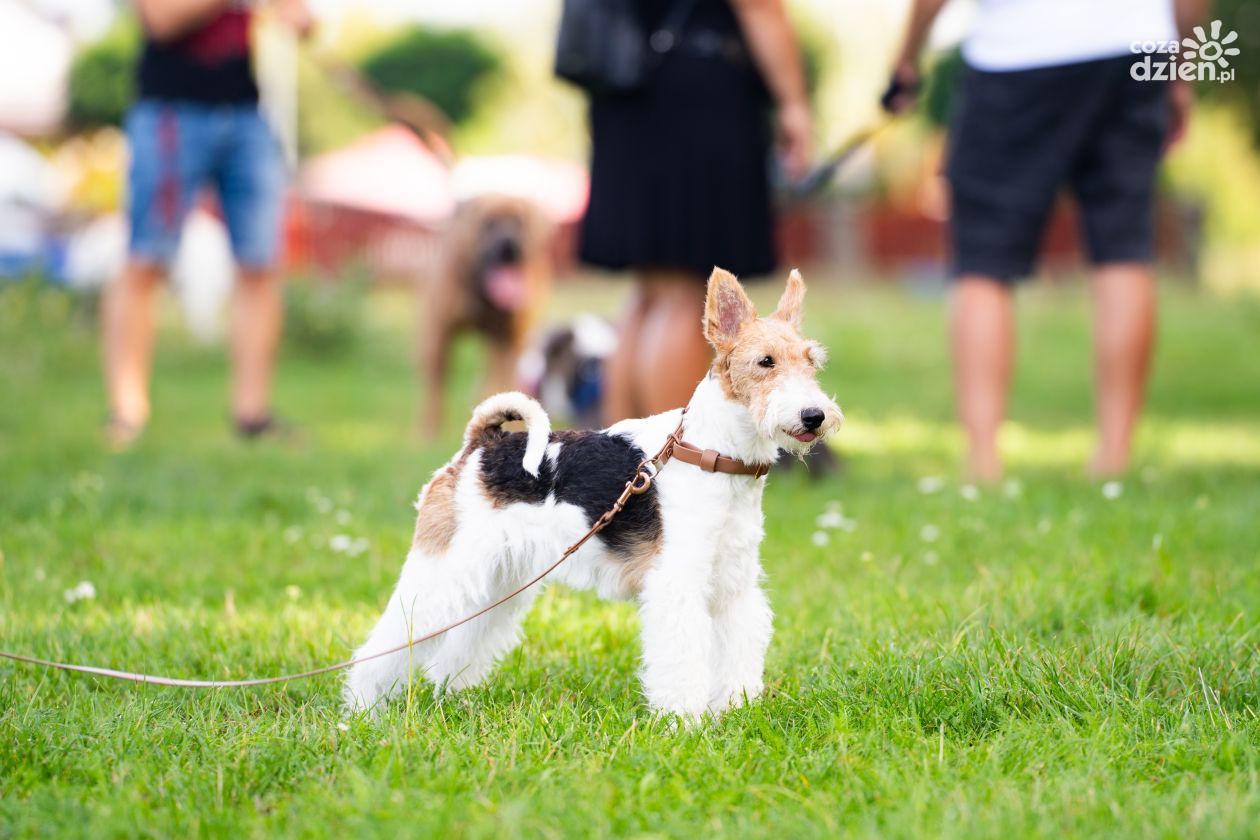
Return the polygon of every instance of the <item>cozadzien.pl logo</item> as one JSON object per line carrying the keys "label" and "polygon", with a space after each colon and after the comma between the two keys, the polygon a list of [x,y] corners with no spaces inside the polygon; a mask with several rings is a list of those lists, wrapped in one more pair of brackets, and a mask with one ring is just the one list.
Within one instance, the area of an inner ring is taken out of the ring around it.
{"label": "cozadzien.pl logo", "polygon": [[1236,68],[1231,67],[1230,58],[1240,54],[1239,47],[1231,46],[1238,38],[1238,33],[1232,30],[1224,34],[1221,20],[1212,21],[1208,30],[1201,26],[1195,27],[1193,37],[1186,37],[1182,40],[1162,41],[1151,40],[1131,43],[1130,52],[1143,57],[1131,65],[1131,77],[1139,81],[1212,81],[1222,83],[1234,81]]}

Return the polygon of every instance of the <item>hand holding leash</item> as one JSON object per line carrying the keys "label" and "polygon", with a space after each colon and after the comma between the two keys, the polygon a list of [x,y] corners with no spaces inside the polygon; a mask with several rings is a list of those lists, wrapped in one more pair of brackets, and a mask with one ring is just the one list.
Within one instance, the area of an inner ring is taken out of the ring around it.
{"label": "hand holding leash", "polygon": [[894,116],[903,114],[911,110],[916,104],[922,83],[918,71],[912,65],[903,63],[895,68],[888,86],[880,99],[881,106],[886,113]]}
{"label": "hand holding leash", "polygon": [[892,119],[886,119],[881,122],[858,131],[819,163],[798,179],[782,181],[779,188],[780,201],[784,205],[791,205],[810,199],[827,188],[839,170],[860,150],[891,123]]}

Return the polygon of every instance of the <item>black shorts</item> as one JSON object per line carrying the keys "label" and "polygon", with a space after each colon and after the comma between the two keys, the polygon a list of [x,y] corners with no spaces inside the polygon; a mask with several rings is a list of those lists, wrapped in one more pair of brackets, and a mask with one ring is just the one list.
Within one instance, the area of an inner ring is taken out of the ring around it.
{"label": "black shorts", "polygon": [[951,127],[947,171],[952,191],[951,233],[954,275],[977,274],[1008,282],[1031,274],[1048,216],[1060,187],[1068,186],[1078,201],[1089,258],[1096,264],[1151,261],[1154,251],[1154,180],[1169,124],[1166,84],[1136,81],[1130,76],[1131,56],[1123,57],[1011,72],[988,72],[965,68]]}

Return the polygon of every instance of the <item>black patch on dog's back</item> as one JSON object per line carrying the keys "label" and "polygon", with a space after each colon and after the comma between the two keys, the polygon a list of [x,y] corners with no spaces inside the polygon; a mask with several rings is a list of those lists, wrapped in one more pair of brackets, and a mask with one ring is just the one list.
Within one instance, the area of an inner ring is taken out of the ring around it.
{"label": "black patch on dog's back", "polygon": [[554,474],[551,462],[544,458],[537,478],[526,472],[522,465],[528,436],[522,432],[505,432],[495,439],[485,441],[481,449],[480,472],[483,484],[492,501],[499,507],[514,503],[541,504],[551,492]]}
{"label": "black patch on dog's back", "polygon": [[[554,487],[557,500],[575,505],[583,510],[589,526],[610,509],[645,457],[644,452],[625,438],[596,432],[568,433],[558,454]],[[659,541],[661,534],[661,518],[656,488],[652,487],[644,494],[630,497],[624,508],[598,536],[612,549],[624,553],[635,551],[647,544]]]}
{"label": "black patch on dog's back", "polygon": [[[644,452],[625,438],[592,431],[553,432],[549,441],[562,443],[557,459],[545,458],[536,479],[521,467],[527,440],[525,433],[508,433],[483,445],[480,472],[483,485],[493,502],[499,506],[514,503],[541,504],[551,492],[557,501],[571,504],[581,509],[589,526],[610,509],[645,457]],[[658,497],[654,487],[644,494],[630,497],[624,508],[598,536],[610,549],[622,554],[632,554],[660,541],[662,528]]]}

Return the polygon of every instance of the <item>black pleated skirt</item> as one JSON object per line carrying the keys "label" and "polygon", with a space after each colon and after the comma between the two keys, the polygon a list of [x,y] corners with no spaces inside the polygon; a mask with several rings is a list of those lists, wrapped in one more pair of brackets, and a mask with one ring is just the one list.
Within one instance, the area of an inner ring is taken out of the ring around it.
{"label": "black pleated skirt", "polygon": [[592,144],[590,203],[581,231],[580,256],[585,263],[612,270],[655,268],[686,269],[706,277],[715,264],[745,277],[769,273],[776,266],[769,174],[772,145],[769,102],[763,85],[752,67],[715,57],[670,54],[646,88],[629,95],[593,98],[590,109]]}

